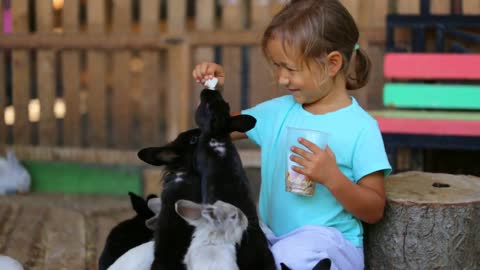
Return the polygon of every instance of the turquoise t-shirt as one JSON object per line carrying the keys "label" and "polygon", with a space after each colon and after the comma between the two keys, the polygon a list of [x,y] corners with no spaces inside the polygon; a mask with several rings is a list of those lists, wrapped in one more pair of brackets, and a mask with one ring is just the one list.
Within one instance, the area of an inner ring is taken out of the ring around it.
{"label": "turquoise t-shirt", "polygon": [[262,178],[259,202],[259,213],[262,221],[270,227],[275,234],[279,236],[290,232],[305,225],[319,225],[337,228],[350,241],[357,247],[361,247],[363,240],[362,222],[347,212],[326,187],[320,184],[316,184],[314,195],[310,197],[296,194],[285,191],[285,179],[287,168],[287,155],[289,151],[286,141],[287,127],[293,127],[317,130],[329,133],[328,145],[335,154],[337,164],[344,175],[352,181],[356,183],[365,175],[382,170],[387,176],[391,170],[377,123],[368,113],[361,108],[353,97],[351,105],[333,112],[317,115],[312,114],[303,109],[301,104],[295,102],[291,95],[276,98],[260,104],[252,108],[242,111],[242,114],[249,114],[257,119],[256,126],[246,135],[261,148],[261,174]]}

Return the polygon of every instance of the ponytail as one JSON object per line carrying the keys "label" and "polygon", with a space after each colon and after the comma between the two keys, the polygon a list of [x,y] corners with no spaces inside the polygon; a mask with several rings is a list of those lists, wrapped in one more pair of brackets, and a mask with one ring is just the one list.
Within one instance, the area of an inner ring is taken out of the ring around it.
{"label": "ponytail", "polygon": [[352,60],[354,66],[353,69],[353,74],[348,74],[346,80],[346,88],[349,90],[355,90],[364,87],[368,82],[370,75],[371,65],[371,61],[366,53],[360,48],[355,49],[355,54]]}

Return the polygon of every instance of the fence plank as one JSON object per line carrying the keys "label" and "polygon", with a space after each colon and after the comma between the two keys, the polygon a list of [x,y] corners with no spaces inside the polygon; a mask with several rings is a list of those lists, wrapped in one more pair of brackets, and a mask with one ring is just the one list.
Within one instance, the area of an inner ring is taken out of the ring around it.
{"label": "fence plank", "polygon": [[[2,50],[0,50],[0,143],[5,143],[7,135],[7,128],[4,117],[5,108],[7,103],[6,89],[5,66],[5,59],[4,54]],[[4,26],[3,24],[4,2],[0,0],[0,39],[2,39]]]}
{"label": "fence plank", "polygon": [[[160,72],[159,65],[160,61],[165,61],[165,59],[160,59],[158,51],[142,51],[141,56],[143,63],[141,89],[142,97],[140,106],[141,108],[141,115],[140,124],[141,122],[140,136],[142,146],[153,145],[161,143],[160,132],[160,122],[165,119],[166,113],[165,106],[162,106],[160,102],[165,100],[164,95],[165,91],[166,71]],[[160,4],[160,0],[153,0],[149,1],[142,1],[141,6],[140,19],[141,33],[145,35],[149,34],[153,35],[157,35],[159,31]]]}
{"label": "fence plank", "polygon": [[[215,31],[215,0],[203,0],[202,5],[198,5],[196,8],[195,26],[196,30],[201,31]],[[202,62],[211,62],[215,60],[214,52],[214,48],[206,46],[199,47],[193,48],[193,66]],[[195,110],[200,101],[200,96],[197,90],[202,87],[198,85],[197,81],[192,80],[192,86],[193,92],[191,101],[190,106],[190,118],[194,119]]]}
{"label": "fence plank", "polygon": [[[28,116],[28,105],[30,98],[30,70],[31,66],[30,61],[29,52],[25,50],[18,50],[14,49],[12,55],[12,73],[13,78],[12,82],[13,90],[12,88],[13,104],[15,111],[15,121],[13,129],[13,140],[15,144],[30,144],[31,131],[31,127]],[[28,0],[18,0],[14,1],[11,1],[11,6],[13,22],[13,32],[25,34],[29,32],[29,28],[28,24],[29,20],[28,13]]]}
{"label": "fence plank", "polygon": [[[228,74],[228,80],[226,80],[223,95],[226,101],[230,102],[231,112],[237,112],[241,110],[241,73],[242,55],[241,48],[235,47],[223,47],[223,65],[225,69],[225,73]],[[244,1],[236,0],[230,0],[226,1],[223,1],[223,9],[222,26],[224,30],[242,30],[245,17],[245,5]]]}
{"label": "fence plank", "polygon": [[462,3],[463,13],[467,15],[476,15],[480,14],[480,0],[464,0]]}
{"label": "fence plank", "polygon": [[[278,95],[278,88],[275,81],[273,72],[264,56],[260,46],[252,46],[250,50],[249,87],[249,106],[255,105],[261,102],[274,97]],[[266,28],[272,17],[270,12],[271,8],[269,1],[261,0],[255,0],[252,4],[252,30],[261,30]],[[260,43],[261,36],[259,36],[259,41]]]}
{"label": "fence plank", "polygon": [[[178,133],[186,129],[189,125],[188,117],[190,94],[189,96],[190,83],[191,79],[190,72],[191,63],[190,46],[183,44],[171,46],[168,51],[168,72],[170,72],[167,96],[167,106],[168,116],[166,120],[167,136],[167,140],[171,140],[175,138]],[[186,33],[186,28],[185,22],[186,20],[186,0],[168,0],[168,8],[167,12],[168,20],[168,33]]]}
{"label": "fence plank", "polygon": [[167,16],[168,32],[173,33],[179,32],[181,33],[185,31],[186,29],[186,11],[187,5],[186,0],[167,0]]}
{"label": "fence plank", "polygon": [[179,45],[175,45],[170,48],[168,52],[168,71],[170,75],[168,85],[169,86],[167,98],[167,115],[166,119],[167,133],[167,140],[170,141],[177,137],[178,133],[185,130],[189,127],[188,110],[189,110],[190,92],[191,70],[187,68],[191,66],[191,55],[190,46],[187,44],[181,44]]}
{"label": "fence plank", "polygon": [[397,13],[402,14],[419,14],[420,12],[420,0],[396,0]]}
{"label": "fence plank", "polygon": [[[370,11],[372,7],[372,3],[371,0],[363,0],[361,4],[360,1],[354,0],[342,0],[342,2],[354,19],[360,31],[365,30],[368,26]],[[359,103],[365,108],[367,105],[367,88],[363,88],[358,90],[349,92],[350,95],[354,96]],[[366,51],[368,48],[368,41],[365,34],[364,36],[361,31],[360,40],[357,41],[362,49]]]}
{"label": "fence plank", "polygon": [[286,4],[290,0],[270,0],[274,3],[271,3],[271,15],[273,16],[279,12]]}
{"label": "fence plank", "polygon": [[[63,144],[70,146],[80,146],[81,142],[81,136],[82,132],[80,118],[81,120],[80,108],[81,104],[80,93],[81,88],[80,85],[80,54],[78,51],[68,50],[62,51],[62,68],[63,94],[66,107],[66,112],[64,120],[63,137]],[[64,33],[69,34],[78,34],[79,28],[79,0],[71,0],[69,1],[65,1],[63,11],[63,23]]]}
{"label": "fence plank", "polygon": [[371,9],[372,11],[370,14],[370,20],[368,24],[369,29],[379,29],[383,32],[385,27],[386,17],[387,12],[388,14],[388,1],[386,0],[373,0]]}
{"label": "fence plank", "polygon": [[[131,83],[130,64],[131,52],[127,50],[118,50],[113,53],[113,77],[112,84],[113,88],[112,99],[112,125],[113,145],[122,148],[126,148],[130,145],[132,129],[131,128],[132,119],[131,98]],[[113,5],[113,32],[118,34],[119,33],[128,34],[131,29],[131,19],[130,0],[114,0]]]}
{"label": "fence plank", "polygon": [[364,1],[366,2],[365,0],[360,3],[360,1],[354,0],[341,0],[341,2],[349,12],[357,23],[359,22],[359,16],[361,16],[360,12],[360,4],[365,5]]}
{"label": "fence plank", "polygon": [[[54,69],[54,53],[49,50],[37,50],[37,66],[36,70],[37,74],[37,90],[41,108],[39,122],[39,143],[42,145],[54,145],[56,142],[56,121],[54,113],[54,106],[56,89]],[[36,24],[38,33],[51,33],[53,29],[53,9],[51,1],[38,1],[35,6],[36,8]]]}
{"label": "fence plank", "polygon": [[[99,147],[106,146],[107,140],[107,134],[106,130],[107,126],[106,117],[106,58],[104,52],[90,50],[87,54],[88,82],[88,95],[87,104],[89,120],[88,121],[89,127],[88,142],[90,146]],[[87,7],[87,13],[88,33],[104,34],[105,22],[105,1],[89,1]]]}
{"label": "fence plank", "polygon": [[432,14],[441,15],[450,14],[450,7],[451,9],[450,1],[440,0],[430,0],[430,11]]}

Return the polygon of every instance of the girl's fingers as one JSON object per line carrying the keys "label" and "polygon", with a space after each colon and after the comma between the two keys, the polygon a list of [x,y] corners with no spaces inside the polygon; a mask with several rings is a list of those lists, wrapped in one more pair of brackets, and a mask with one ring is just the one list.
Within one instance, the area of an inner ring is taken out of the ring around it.
{"label": "girl's fingers", "polygon": [[300,138],[297,140],[314,154],[320,151],[323,151],[317,145],[304,138]]}
{"label": "girl's fingers", "polygon": [[305,167],[306,159],[303,158],[295,155],[290,155],[290,160],[304,167]]}
{"label": "girl's fingers", "polygon": [[200,76],[198,74],[197,68],[195,68],[192,73],[194,79],[198,82],[200,82]]}
{"label": "girl's fingers", "polygon": [[305,172],[304,168],[297,166],[293,165],[292,167],[291,165],[291,169],[296,172],[301,174],[305,175],[306,172]]}
{"label": "girl's fingers", "polygon": [[293,146],[292,148],[291,146],[291,151],[303,157],[307,160],[312,160],[313,154],[305,150],[298,147]]}
{"label": "girl's fingers", "polygon": [[325,151],[332,157],[335,158],[335,155],[328,145],[325,147]]}

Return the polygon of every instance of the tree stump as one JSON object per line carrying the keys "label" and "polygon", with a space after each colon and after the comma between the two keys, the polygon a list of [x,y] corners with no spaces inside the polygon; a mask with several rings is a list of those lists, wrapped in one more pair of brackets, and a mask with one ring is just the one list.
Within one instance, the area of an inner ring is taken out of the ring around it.
{"label": "tree stump", "polygon": [[387,203],[383,220],[376,224],[365,226],[365,251],[366,269],[480,269],[480,178],[470,176],[426,173],[418,172],[408,172],[390,176],[386,180]]}

